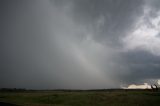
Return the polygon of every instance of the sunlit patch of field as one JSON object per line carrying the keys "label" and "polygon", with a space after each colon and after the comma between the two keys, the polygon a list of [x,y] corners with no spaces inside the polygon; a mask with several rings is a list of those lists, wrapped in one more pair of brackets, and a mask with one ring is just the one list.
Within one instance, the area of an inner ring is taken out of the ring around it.
{"label": "sunlit patch of field", "polygon": [[121,91],[27,91],[13,92],[15,91],[9,92],[0,92],[0,102],[4,102],[11,103],[24,106],[160,106],[160,94],[159,92],[143,91],[127,91],[123,90]]}

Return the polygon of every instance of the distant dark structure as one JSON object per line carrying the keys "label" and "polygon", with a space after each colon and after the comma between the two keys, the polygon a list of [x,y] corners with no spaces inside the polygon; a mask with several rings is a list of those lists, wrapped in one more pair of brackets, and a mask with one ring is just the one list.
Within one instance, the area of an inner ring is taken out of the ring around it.
{"label": "distant dark structure", "polygon": [[156,84],[153,85],[155,86],[151,85],[151,88],[153,92],[158,92],[158,88]]}

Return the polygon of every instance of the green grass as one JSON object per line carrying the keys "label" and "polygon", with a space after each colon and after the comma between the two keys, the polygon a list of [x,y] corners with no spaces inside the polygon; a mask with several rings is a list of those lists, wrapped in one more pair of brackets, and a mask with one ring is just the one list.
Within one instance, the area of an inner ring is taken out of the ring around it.
{"label": "green grass", "polygon": [[26,91],[24,92],[0,92],[0,100],[1,102],[5,102],[12,103],[24,106],[152,106],[160,106],[160,93],[156,92],[144,91],[126,91],[128,92],[122,91],[115,91],[111,92],[105,91],[86,91],[80,92],[72,91],[68,92],[60,91]]}

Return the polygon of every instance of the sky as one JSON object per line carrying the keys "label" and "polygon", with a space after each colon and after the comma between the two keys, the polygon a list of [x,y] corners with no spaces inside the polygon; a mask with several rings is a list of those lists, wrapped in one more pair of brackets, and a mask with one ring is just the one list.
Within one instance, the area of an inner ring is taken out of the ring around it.
{"label": "sky", "polygon": [[98,89],[119,88],[139,84],[153,84],[160,79],[160,0],[12,0],[0,0],[0,69],[0,88],[16,88],[39,89]]}

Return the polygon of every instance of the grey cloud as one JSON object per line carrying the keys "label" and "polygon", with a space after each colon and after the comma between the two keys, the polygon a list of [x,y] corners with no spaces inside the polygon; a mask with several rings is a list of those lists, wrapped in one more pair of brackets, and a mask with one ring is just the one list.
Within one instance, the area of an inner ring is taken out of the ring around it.
{"label": "grey cloud", "polygon": [[133,83],[141,83],[147,81],[145,82],[149,82],[151,78],[152,79],[158,79],[160,74],[159,72],[160,66],[160,57],[158,56],[156,56],[143,50],[136,50],[138,51],[128,52],[124,53],[121,55],[125,61],[126,64],[125,65],[127,64],[126,68],[127,67],[129,67],[129,71],[130,73],[126,76],[122,77],[124,78],[123,81],[125,81],[130,84]]}
{"label": "grey cloud", "polygon": [[38,89],[70,88],[75,89],[112,88],[115,87],[120,87],[121,83],[129,84],[145,82],[151,79],[159,79],[159,71],[160,66],[159,64],[160,60],[159,56],[155,56],[147,51],[140,51],[136,49],[135,51],[123,51],[124,44],[120,42],[124,37],[129,35],[134,28],[137,21],[143,14],[145,5],[151,5],[151,3],[141,0],[122,0],[124,1],[116,0],[54,0],[50,1],[36,0],[17,0],[15,1],[1,0],[1,9],[0,11],[2,16],[0,20],[1,22],[1,35],[0,43],[1,41],[0,68],[0,87],[14,87]]}
{"label": "grey cloud", "polygon": [[[105,43],[109,45],[114,45],[118,42],[121,37],[126,36],[127,32],[131,30],[134,26],[135,22],[137,19],[143,12],[144,1],[142,0],[132,0],[128,1],[128,0],[121,1],[117,0],[103,0],[97,1],[99,0],[73,0],[71,8],[72,14],[71,14],[75,20],[79,24],[85,24],[87,30],[92,30],[94,33],[94,35],[92,35],[93,39],[99,42],[103,42],[105,45]],[[119,42],[118,45],[120,44]]]}
{"label": "grey cloud", "polygon": [[160,10],[160,1],[158,0],[146,0],[146,4],[150,6],[153,10],[152,12],[155,11],[156,12]]}

